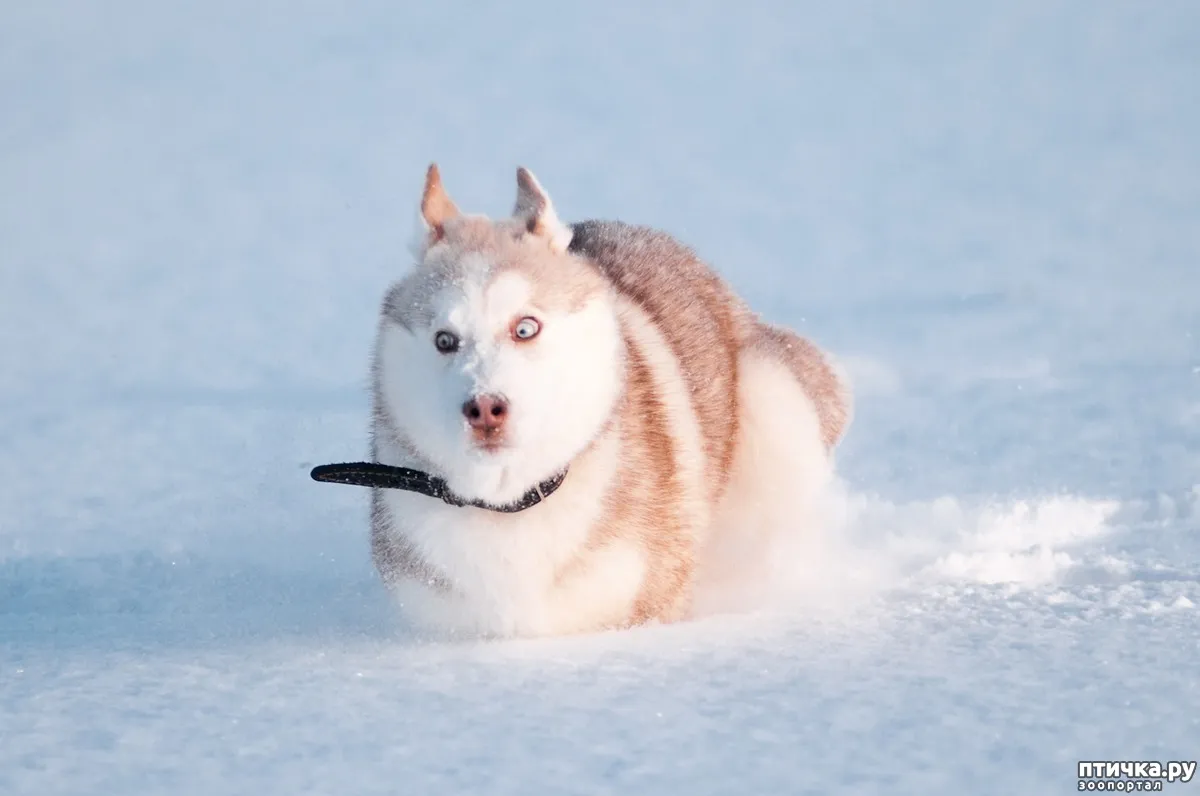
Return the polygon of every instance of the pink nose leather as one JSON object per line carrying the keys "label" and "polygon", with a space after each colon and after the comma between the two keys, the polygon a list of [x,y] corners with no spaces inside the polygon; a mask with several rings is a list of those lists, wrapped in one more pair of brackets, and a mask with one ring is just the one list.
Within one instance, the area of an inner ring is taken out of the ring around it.
{"label": "pink nose leather", "polygon": [[473,398],[464,403],[462,411],[469,425],[474,429],[488,433],[497,431],[503,427],[507,419],[508,413],[507,402],[501,397],[493,395],[481,395]]}

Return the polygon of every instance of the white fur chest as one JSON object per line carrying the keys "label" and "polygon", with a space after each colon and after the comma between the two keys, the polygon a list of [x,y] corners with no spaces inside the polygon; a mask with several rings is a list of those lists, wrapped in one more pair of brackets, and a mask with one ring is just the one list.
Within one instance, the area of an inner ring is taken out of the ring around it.
{"label": "white fur chest", "polygon": [[[448,590],[413,580],[400,580],[394,590],[405,614],[416,623],[430,628],[474,634],[537,635],[585,630],[619,622],[627,615],[642,585],[646,563],[642,551],[633,545],[615,541],[598,544],[597,532],[604,513],[606,491],[618,464],[616,440],[602,438],[593,449],[576,461],[562,486],[544,502],[522,512],[507,514],[480,509],[453,507],[424,495],[385,489],[382,500],[393,532],[407,541],[425,564],[452,585]],[[404,464],[398,451],[380,449],[380,459],[388,463]]]}

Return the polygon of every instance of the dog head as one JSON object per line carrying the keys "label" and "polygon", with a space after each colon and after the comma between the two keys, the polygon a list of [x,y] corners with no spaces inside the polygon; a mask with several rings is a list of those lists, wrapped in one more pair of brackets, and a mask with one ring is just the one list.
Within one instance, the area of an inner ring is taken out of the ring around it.
{"label": "dog head", "polygon": [[397,439],[432,465],[458,495],[495,502],[509,502],[568,464],[605,428],[621,393],[624,349],[610,283],[593,266],[568,251],[572,231],[558,219],[549,197],[529,171],[519,168],[517,200],[512,218],[500,220],[462,214],[446,194],[436,164],[428,169],[415,244],[416,267],[389,291],[384,302],[375,362],[376,396]]}

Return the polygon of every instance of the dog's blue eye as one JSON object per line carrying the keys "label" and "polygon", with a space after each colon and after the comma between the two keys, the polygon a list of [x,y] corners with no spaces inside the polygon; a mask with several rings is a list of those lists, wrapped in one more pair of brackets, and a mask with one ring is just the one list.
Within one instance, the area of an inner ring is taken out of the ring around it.
{"label": "dog's blue eye", "polygon": [[540,325],[538,321],[531,317],[526,317],[517,322],[513,328],[513,335],[515,339],[523,341],[531,339],[537,335],[540,331]]}
{"label": "dog's blue eye", "polygon": [[440,353],[452,353],[458,350],[460,342],[458,337],[452,333],[444,330],[436,333],[434,340],[435,346]]}

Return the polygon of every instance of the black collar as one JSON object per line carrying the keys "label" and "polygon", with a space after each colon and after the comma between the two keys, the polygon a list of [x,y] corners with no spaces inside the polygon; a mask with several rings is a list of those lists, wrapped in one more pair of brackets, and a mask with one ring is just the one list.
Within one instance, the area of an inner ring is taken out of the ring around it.
{"label": "black collar", "polygon": [[476,500],[467,500],[450,491],[444,479],[418,470],[370,462],[319,465],[311,470],[311,477],[317,481],[380,488],[399,489],[436,497],[453,506],[467,506],[505,513],[519,512],[540,503],[558,489],[565,479],[566,469],[538,484],[513,503],[498,505]]}

